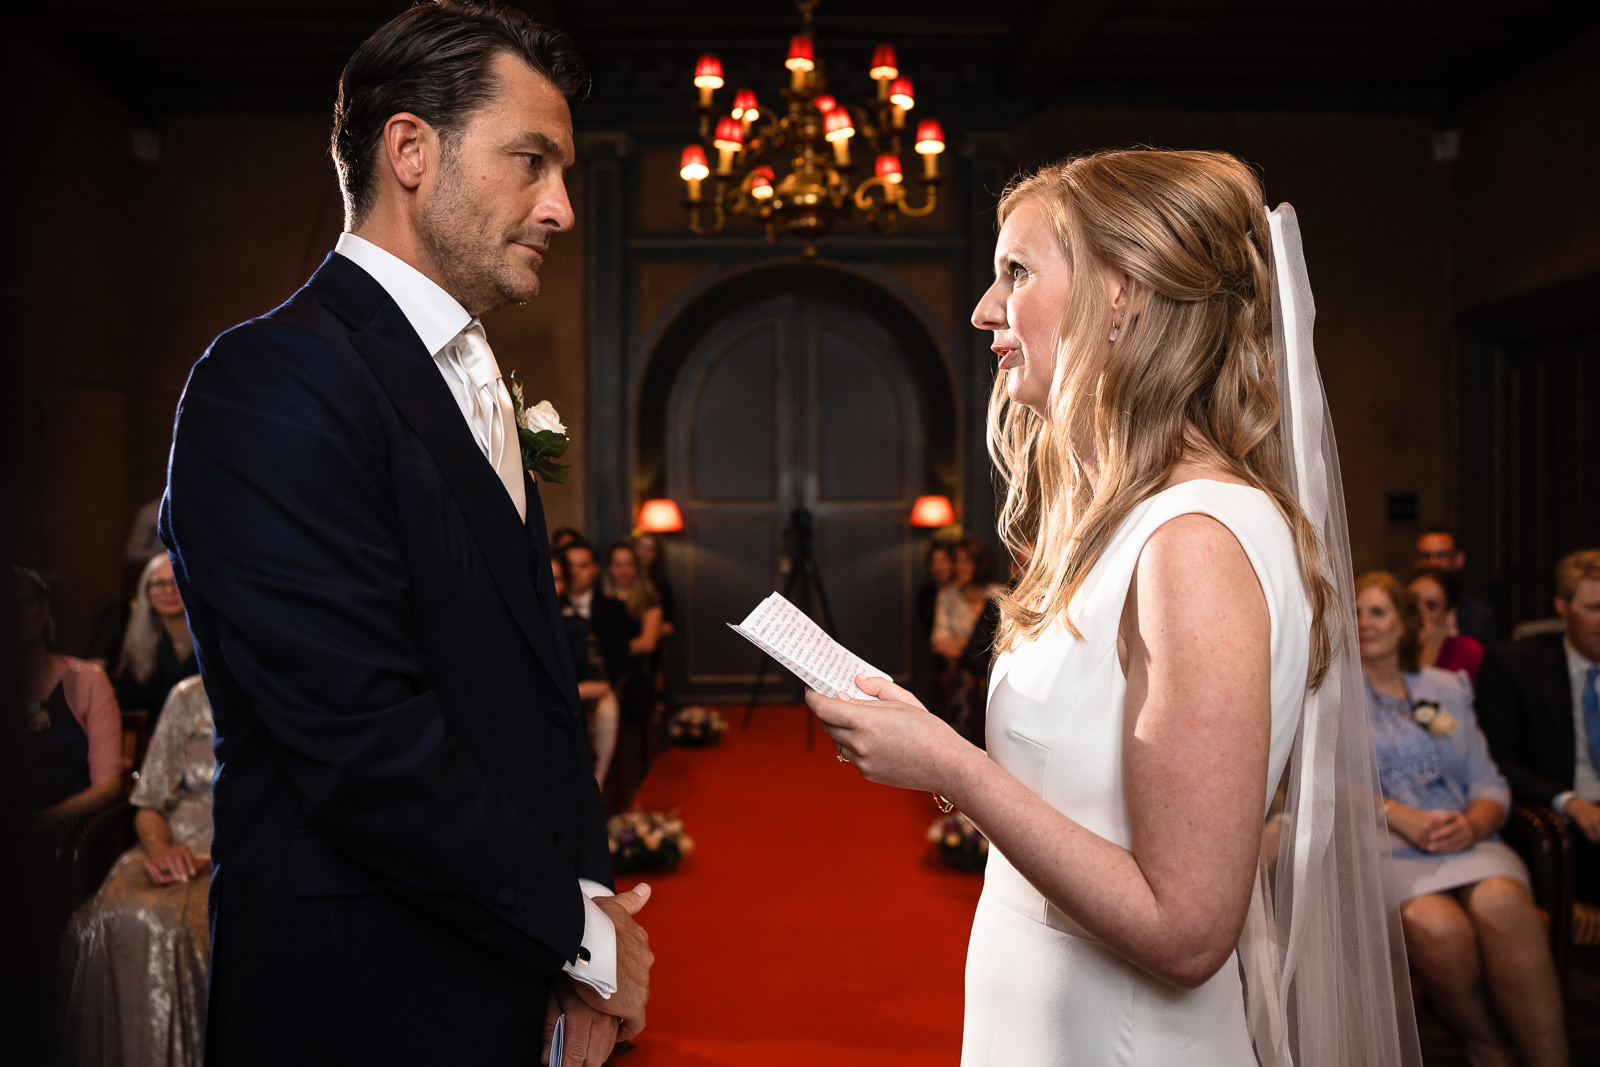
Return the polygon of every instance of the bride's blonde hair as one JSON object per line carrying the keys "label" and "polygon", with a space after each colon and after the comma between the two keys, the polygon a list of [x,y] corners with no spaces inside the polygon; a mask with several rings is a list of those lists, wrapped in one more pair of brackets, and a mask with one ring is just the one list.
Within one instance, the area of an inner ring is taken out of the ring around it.
{"label": "bride's blonde hair", "polygon": [[[1121,522],[1141,503],[1157,492],[1183,457],[1202,457],[1268,495],[1291,529],[1313,615],[1309,683],[1318,686],[1332,658],[1326,615],[1337,599],[1321,570],[1318,537],[1288,489],[1272,360],[1267,218],[1261,185],[1249,167],[1225,152],[1132,149],[1103,151],[1051,165],[1009,184],[997,207],[1000,224],[1023,202],[1040,206],[1068,262],[1072,280],[1061,325],[1046,418],[1009,398],[1003,373],[995,380],[988,411],[989,451],[1007,488],[998,522],[1000,538],[1015,555],[1032,549],[1032,559],[1015,589],[1001,599],[1002,617],[995,648],[1038,637],[1056,618],[1081,637],[1066,609]],[[1128,277],[1128,308],[1115,341],[1108,341],[1115,314],[1098,279],[1109,269]],[[1080,450],[1092,447],[1096,477],[1091,477]]]}

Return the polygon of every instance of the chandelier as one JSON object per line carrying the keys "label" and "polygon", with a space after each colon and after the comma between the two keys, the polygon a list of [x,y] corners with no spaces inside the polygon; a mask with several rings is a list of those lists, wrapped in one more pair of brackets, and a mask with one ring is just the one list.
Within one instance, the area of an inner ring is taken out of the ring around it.
{"label": "chandelier", "polygon": [[913,148],[922,158],[923,203],[915,207],[908,201],[901,161],[908,114],[915,105],[912,82],[900,74],[893,47],[882,43],[875,48],[869,73],[877,88],[876,98],[860,106],[848,105],[828,93],[825,67],[816,57],[810,22],[818,0],[797,0],[803,31],[791,37],[786,63],[790,76],[782,115],[760,104],[753,89],[743,88],[735,94],[731,111],[721,111],[712,98],[724,83],[722,65],[715,55],[700,56],[693,81],[699,91],[700,141],[683,149],[679,173],[686,184],[689,225],[697,235],[721,231],[730,213],[762,221],[769,242],[786,232],[807,241],[806,255],[815,255],[815,242],[854,209],[879,233],[893,233],[901,216],[922,217],[935,210],[940,179],[938,159],[945,146],[940,122],[927,119],[916,124]]}

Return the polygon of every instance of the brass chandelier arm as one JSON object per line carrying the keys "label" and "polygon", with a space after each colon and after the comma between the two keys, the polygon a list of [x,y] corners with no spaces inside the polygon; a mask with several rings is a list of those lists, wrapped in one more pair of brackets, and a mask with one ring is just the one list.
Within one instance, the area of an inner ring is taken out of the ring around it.
{"label": "brass chandelier arm", "polygon": [[705,236],[720,232],[726,224],[726,214],[723,207],[720,189],[712,205],[714,222],[708,226],[702,221],[705,206],[704,202],[690,202],[688,206],[689,210],[689,223],[691,231],[697,235]]}
{"label": "brass chandelier arm", "polygon": [[897,201],[897,208],[900,212],[909,217],[925,217],[937,208],[937,186],[931,183],[925,183],[926,195],[924,206],[915,209],[906,201],[903,190]]}

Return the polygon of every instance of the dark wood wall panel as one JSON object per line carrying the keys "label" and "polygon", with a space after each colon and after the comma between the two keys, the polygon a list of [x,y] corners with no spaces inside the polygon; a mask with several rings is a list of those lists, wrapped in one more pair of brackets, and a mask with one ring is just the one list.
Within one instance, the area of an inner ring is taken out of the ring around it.
{"label": "dark wood wall panel", "polygon": [[737,334],[708,360],[690,411],[691,496],[698,501],[774,501],[778,486],[775,437],[777,372],[780,350],[779,322],[767,319]]}
{"label": "dark wood wall panel", "polygon": [[907,543],[909,529],[905,516],[889,515],[878,517],[842,515],[819,521],[817,554],[824,585],[832,608],[840,641],[872,664],[904,681],[910,671],[907,616],[912,597],[908,588]]}
{"label": "dark wood wall panel", "polygon": [[686,532],[691,542],[687,556],[688,576],[684,650],[690,681],[696,685],[747,681],[753,677],[759,662],[759,653],[748,641],[727,627],[727,623],[740,621],[772,591],[772,576],[778,569],[778,526],[774,514],[725,518],[712,515],[697,518]]}
{"label": "dark wood wall panel", "polygon": [[820,472],[818,497],[823,501],[884,501],[901,498],[905,494],[907,437],[902,384],[891,379],[885,365],[886,353],[858,333],[822,321],[818,330],[816,425]]}

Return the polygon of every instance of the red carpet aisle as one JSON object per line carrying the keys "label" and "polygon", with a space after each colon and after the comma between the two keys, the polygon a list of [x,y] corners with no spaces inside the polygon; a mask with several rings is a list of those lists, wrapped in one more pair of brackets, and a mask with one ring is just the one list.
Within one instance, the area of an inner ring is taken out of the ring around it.
{"label": "red carpet aisle", "polygon": [[[959,1060],[965,944],[982,879],[941,868],[923,835],[938,814],[931,796],[869,785],[842,763],[819,729],[817,752],[806,751],[801,708],[760,708],[749,732],[739,731],[742,709],[726,709],[731,728],[720,745],[707,749],[672,749],[658,759],[639,797],[645,811],[679,807],[695,849],[675,873],[646,875],[656,893],[642,914],[657,955],[647,1027],[633,1051],[612,1061],[624,1067],[949,1067]],[[642,879],[625,875],[621,889]]]}

